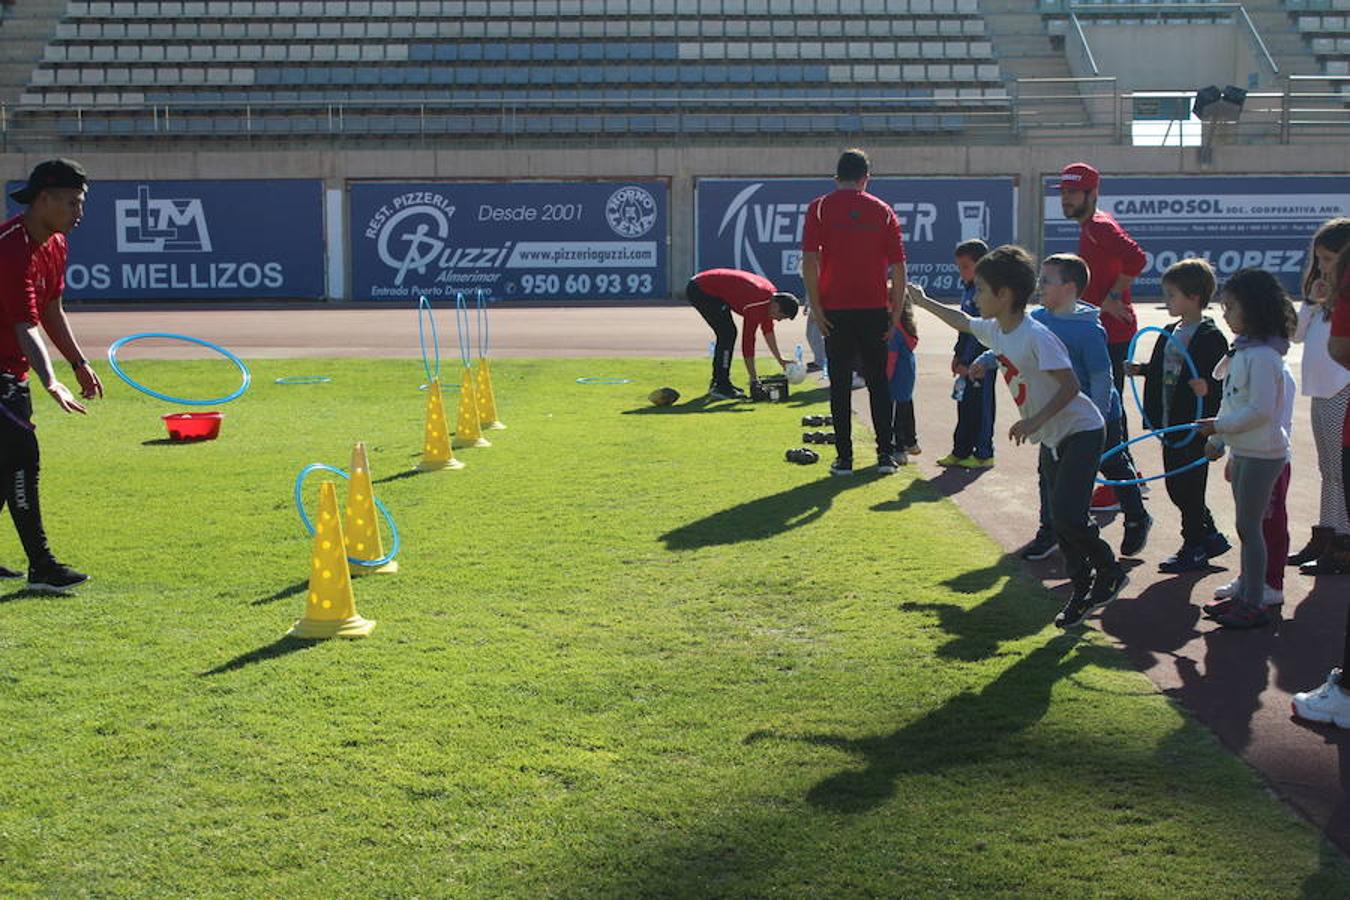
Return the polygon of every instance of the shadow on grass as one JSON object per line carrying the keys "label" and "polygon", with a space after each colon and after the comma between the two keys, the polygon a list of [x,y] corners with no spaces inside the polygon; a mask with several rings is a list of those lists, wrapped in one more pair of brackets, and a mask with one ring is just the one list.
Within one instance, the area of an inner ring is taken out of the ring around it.
{"label": "shadow on grass", "polygon": [[835,734],[779,734],[769,731],[756,731],[745,738],[745,744],[777,739],[832,747],[862,758],[863,769],[851,768],[822,779],[807,792],[807,801],[817,808],[834,813],[865,813],[889,801],[895,795],[903,775],[927,774],[986,761],[990,758],[1015,752],[1009,743],[1040,720],[1048,710],[1054,683],[1091,665],[1115,669],[1129,669],[1122,658],[1111,649],[1084,642],[1072,635],[1060,635],[1018,660],[978,693],[962,692],[923,717],[888,734],[857,739]]}
{"label": "shadow on grass", "polygon": [[146,440],[141,442],[141,446],[190,446],[210,443],[210,441],[205,439],[191,440],[176,440],[169,438],[159,438]]}
{"label": "shadow on grass", "polygon": [[747,401],[735,401],[715,400],[705,395],[680,403],[664,406],[650,405],[623,411],[622,415],[675,415],[695,413],[743,413],[752,411],[752,405]]}
{"label": "shadow on grass", "polygon": [[715,513],[660,535],[668,550],[689,550],[704,547],[768,539],[818,520],[831,507],[834,497],[846,490],[876,480],[879,476],[872,471],[844,478],[826,476],[779,493],[758,498]]}
{"label": "shadow on grass", "polygon": [[29,599],[73,599],[73,595],[68,593],[59,593],[48,591],[31,590],[24,586],[0,596],[0,604]]}
{"label": "shadow on grass", "polygon": [[1051,621],[1064,599],[1047,592],[1038,584],[1024,576],[1013,554],[1006,554],[992,565],[959,573],[940,583],[957,593],[971,595],[984,593],[1002,582],[996,593],[974,606],[968,607],[953,603],[904,603],[901,607],[904,611],[935,612],[940,628],[952,638],[935,650],[938,658],[976,661],[995,656],[1004,642],[1024,638],[1039,632]]}
{"label": "shadow on grass", "polygon": [[895,512],[902,511],[917,503],[933,503],[959,493],[989,470],[946,469],[933,479],[916,478],[906,485],[895,500],[886,501],[873,505],[871,509],[878,512]]}
{"label": "shadow on grass", "polygon": [[308,586],[308,579],[305,579],[281,589],[270,595],[253,601],[251,605],[257,606],[267,604],[294,596],[305,592]]}
{"label": "shadow on grass", "polygon": [[829,401],[829,389],[827,385],[810,389],[800,393],[790,394],[786,405],[794,409]]}
{"label": "shadow on grass", "polygon": [[321,643],[321,641],[297,638],[289,635],[260,648],[240,655],[208,671],[201,673],[200,677],[212,676],[237,670],[258,663],[281,657],[299,651],[307,649]]}
{"label": "shadow on grass", "polygon": [[[424,470],[417,468],[412,469],[379,478],[372,481],[372,484],[382,484],[415,477],[426,474],[436,470]],[[421,454],[414,454],[420,458]]]}

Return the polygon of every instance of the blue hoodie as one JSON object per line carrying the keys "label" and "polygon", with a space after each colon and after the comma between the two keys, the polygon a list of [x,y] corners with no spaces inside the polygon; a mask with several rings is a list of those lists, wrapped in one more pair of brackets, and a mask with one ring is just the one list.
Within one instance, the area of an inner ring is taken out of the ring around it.
{"label": "blue hoodie", "polygon": [[[1114,386],[1112,366],[1107,346],[1106,332],[1100,321],[1100,309],[1079,300],[1072,309],[1058,315],[1040,305],[1030,313],[1032,318],[1049,328],[1066,345],[1074,373],[1080,383],[1080,390],[1092,400],[1107,421],[1119,418],[1121,411],[1120,397]],[[991,372],[998,364],[993,353],[986,353],[979,359]]]}

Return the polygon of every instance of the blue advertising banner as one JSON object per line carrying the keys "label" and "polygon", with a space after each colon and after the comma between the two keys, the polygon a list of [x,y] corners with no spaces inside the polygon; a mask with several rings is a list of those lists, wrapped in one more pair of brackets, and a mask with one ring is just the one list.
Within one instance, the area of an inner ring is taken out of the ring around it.
{"label": "blue advertising banner", "polygon": [[[770,279],[780,289],[800,294],[805,290],[800,276],[800,249],[806,208],[814,198],[834,189],[833,179],[747,179],[700,178],[695,188],[696,270],[726,267],[756,272]],[[874,177],[867,190],[893,206],[899,218],[906,247],[909,279],[924,285],[934,296],[954,296],[960,293],[952,251],[963,240],[978,238],[993,246],[1014,240],[1016,216],[1016,189],[1012,178],[902,178]]]}
{"label": "blue advertising banner", "polygon": [[361,300],[447,299],[460,292],[486,289],[493,300],[587,300],[652,299],[668,297],[668,190],[665,182],[442,182],[434,183],[355,183],[348,186],[353,298]]}
{"label": "blue advertising banner", "polygon": [[[320,180],[91,181],[82,221],[70,235],[65,297],[74,300],[176,300],[317,299],[325,297],[323,189]],[[19,189],[25,182],[9,182],[7,192]],[[9,200],[10,215],[20,210]]]}
{"label": "blue advertising banner", "polygon": [[[1261,267],[1278,276],[1288,290],[1298,295],[1312,235],[1326,219],[1350,214],[1350,177],[1255,176],[1125,177],[1104,177],[1097,208],[1112,215],[1132,236],[1149,257],[1145,270],[1134,283],[1133,294],[1145,297],[1161,297],[1161,273],[1180,259],[1200,256],[1210,261],[1220,280],[1245,267]],[[1077,252],[1079,224],[1063,215],[1056,176],[1045,179],[1043,223],[1044,253]]]}

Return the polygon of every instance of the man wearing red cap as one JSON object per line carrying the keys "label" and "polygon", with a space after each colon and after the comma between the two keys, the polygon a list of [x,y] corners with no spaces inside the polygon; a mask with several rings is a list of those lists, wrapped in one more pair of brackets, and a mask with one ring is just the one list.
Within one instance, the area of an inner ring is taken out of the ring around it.
{"label": "man wearing red cap", "polygon": [[[1124,362],[1129,343],[1137,330],[1136,316],[1132,306],[1130,286],[1146,265],[1146,255],[1135,241],[1110,214],[1097,209],[1100,174],[1092,165],[1079,162],[1067,166],[1061,171],[1060,196],[1064,216],[1080,223],[1080,236],[1077,255],[1087,263],[1090,271],[1089,285],[1080,299],[1101,308],[1116,389],[1124,396]],[[1092,508],[1099,511],[1119,508],[1111,488],[1101,486],[1094,494]],[[1122,404],[1121,425],[1122,440],[1129,437]]]}
{"label": "man wearing red cap", "polygon": [[[0,503],[7,504],[28,560],[28,589],[60,593],[87,580],[88,576],[57,561],[48,546],[38,501],[39,449],[32,413],[28,371],[31,366],[45,391],[66,412],[85,413],[85,409],[55,375],[40,327],[70,364],[85,400],[103,395],[100,380],[83,355],[61,305],[67,256],[67,234],[81,220],[87,189],[85,169],[70,159],[52,159],[39,164],[32,172],[26,185],[10,195],[26,209],[0,226],[0,479]],[[16,578],[20,575],[0,566],[0,578]]]}

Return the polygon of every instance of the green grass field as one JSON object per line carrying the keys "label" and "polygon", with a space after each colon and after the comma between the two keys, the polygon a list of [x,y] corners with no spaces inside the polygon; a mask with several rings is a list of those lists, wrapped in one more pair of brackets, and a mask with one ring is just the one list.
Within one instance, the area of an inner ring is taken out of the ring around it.
{"label": "green grass field", "polygon": [[[158,415],[173,410],[115,382],[87,420],[61,416],[45,397],[36,398],[44,456],[43,498],[54,549],[96,579],[71,598],[0,594],[0,896],[609,896],[1346,896],[1350,879],[1339,855],[1097,636],[1062,636],[1049,624],[1059,604],[910,469],[890,478],[829,479],[824,468],[787,465],[781,452],[799,443],[801,414],[826,411],[820,390],[784,405],[648,408],[651,387],[705,385],[705,361],[497,361],[493,374],[506,431],[492,433],[493,448],[458,451],[466,470],[407,476],[420,451],[423,413],[418,361],[259,361],[253,391],[229,407],[219,442],[166,445]],[[345,468],[354,439],[367,441],[378,490],[405,536],[400,573],[357,580],[357,608],[380,625],[364,641],[304,643],[282,637],[301,611],[310,549],[290,501],[294,473],[316,460]],[[139,362],[127,368],[152,385],[200,396],[229,390],[222,363]],[[277,387],[277,375],[331,374],[330,385]],[[627,386],[577,386],[577,375],[630,375]],[[6,524],[0,562],[19,564],[19,544]]]}

